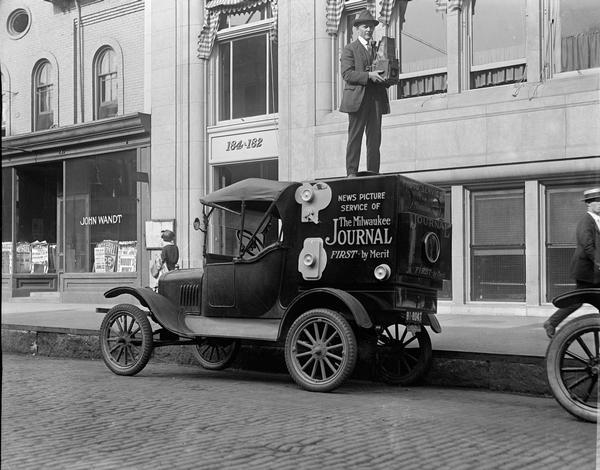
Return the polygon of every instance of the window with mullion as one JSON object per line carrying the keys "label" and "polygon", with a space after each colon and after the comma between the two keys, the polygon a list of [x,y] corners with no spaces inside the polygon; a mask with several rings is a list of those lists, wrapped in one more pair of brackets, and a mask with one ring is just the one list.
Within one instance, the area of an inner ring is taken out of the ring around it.
{"label": "window with mullion", "polygon": [[422,0],[399,0],[392,17],[392,22],[395,26],[395,34],[399,57],[400,73],[399,77],[400,82],[397,88],[397,98],[405,98],[443,93],[447,92],[447,47],[446,20],[445,15],[435,10],[435,3]]}
{"label": "window with mullion", "polygon": [[52,68],[49,62],[43,62],[38,67],[34,75],[35,79],[34,118],[34,127],[35,131],[49,129],[54,123],[53,114],[53,95]]}
{"label": "window with mullion", "polygon": [[114,116],[118,113],[118,77],[116,57],[114,51],[109,48],[105,48],[100,54],[97,61],[96,72],[96,78],[97,94],[96,98],[97,104],[97,117],[101,119]]}
{"label": "window with mullion", "polygon": [[471,14],[471,88],[481,88],[518,82],[526,80],[526,42],[526,0],[497,0],[477,1],[471,0],[471,6],[469,10]]}
{"label": "window with mullion", "polygon": [[525,301],[525,237],[524,192],[521,188],[513,190],[472,192],[470,201],[471,215],[470,219],[471,229],[471,301]]}
{"label": "window with mullion", "polygon": [[270,114],[277,112],[277,48],[271,44],[268,33],[264,32],[256,35],[223,41],[219,45],[219,121]]}
{"label": "window with mullion", "polygon": [[585,205],[581,200],[581,195],[587,187],[581,186],[547,188],[545,197],[546,205],[546,222],[545,226],[546,242],[546,301],[551,302],[554,297],[562,293],[575,288],[575,283],[570,274],[570,262],[576,247],[575,227],[586,210]]}

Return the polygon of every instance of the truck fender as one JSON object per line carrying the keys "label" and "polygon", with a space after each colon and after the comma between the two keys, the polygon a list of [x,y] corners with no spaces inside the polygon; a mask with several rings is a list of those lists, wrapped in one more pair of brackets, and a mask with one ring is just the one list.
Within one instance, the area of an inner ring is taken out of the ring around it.
{"label": "truck fender", "polygon": [[295,298],[286,309],[284,317],[280,327],[279,338],[286,331],[294,320],[302,313],[313,308],[324,307],[326,308],[345,307],[349,310],[358,326],[368,329],[373,326],[371,319],[366,310],[359,300],[349,293],[342,290],[331,288],[316,288],[304,292]]}
{"label": "truck fender", "polygon": [[600,288],[586,288],[582,289],[577,289],[563,293],[554,298],[551,302],[558,308],[564,308],[569,307],[574,304],[579,304],[586,303],[592,305],[600,311]]}
{"label": "truck fender", "polygon": [[157,293],[152,289],[148,287],[141,288],[126,286],[121,286],[109,290],[104,293],[105,298],[113,298],[125,294],[133,295],[142,305],[150,310],[153,320],[166,329],[181,336],[193,336],[193,332],[188,328],[179,320],[178,309],[172,302],[165,297]]}

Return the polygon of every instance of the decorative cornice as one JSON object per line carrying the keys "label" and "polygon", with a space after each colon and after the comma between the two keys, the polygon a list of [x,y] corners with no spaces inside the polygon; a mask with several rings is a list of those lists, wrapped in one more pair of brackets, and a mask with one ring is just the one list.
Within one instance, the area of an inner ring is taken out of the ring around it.
{"label": "decorative cornice", "polygon": [[146,139],[150,142],[150,114],[134,113],[109,119],[90,122],[19,135],[2,138],[2,161],[38,152],[47,152],[60,149],[96,145],[100,142],[112,142],[133,139]]}

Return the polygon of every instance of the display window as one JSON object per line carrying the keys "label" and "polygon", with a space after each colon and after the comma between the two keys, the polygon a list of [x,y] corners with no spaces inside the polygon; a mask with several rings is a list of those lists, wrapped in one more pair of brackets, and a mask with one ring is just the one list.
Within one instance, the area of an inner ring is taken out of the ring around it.
{"label": "display window", "polygon": [[16,241],[13,264],[13,273],[20,274],[49,274],[57,272],[57,200],[62,192],[62,163],[52,163],[43,165],[28,165],[17,168],[15,172],[15,225]]}
{"label": "display window", "polygon": [[65,163],[66,183],[64,202],[65,224],[65,272],[70,273],[93,272],[97,273],[130,272],[137,272],[137,210],[136,153],[132,151],[71,160]]}
{"label": "display window", "polygon": [[12,274],[13,267],[12,232],[12,168],[4,168],[2,171],[2,274]]}

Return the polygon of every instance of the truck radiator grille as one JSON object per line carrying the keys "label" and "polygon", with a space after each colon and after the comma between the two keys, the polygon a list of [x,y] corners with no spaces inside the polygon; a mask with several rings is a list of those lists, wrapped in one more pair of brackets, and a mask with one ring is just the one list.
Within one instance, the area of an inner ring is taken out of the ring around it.
{"label": "truck radiator grille", "polygon": [[200,288],[199,284],[185,284],[180,286],[180,297],[179,302],[180,306],[185,307],[194,307],[199,308],[199,294]]}

